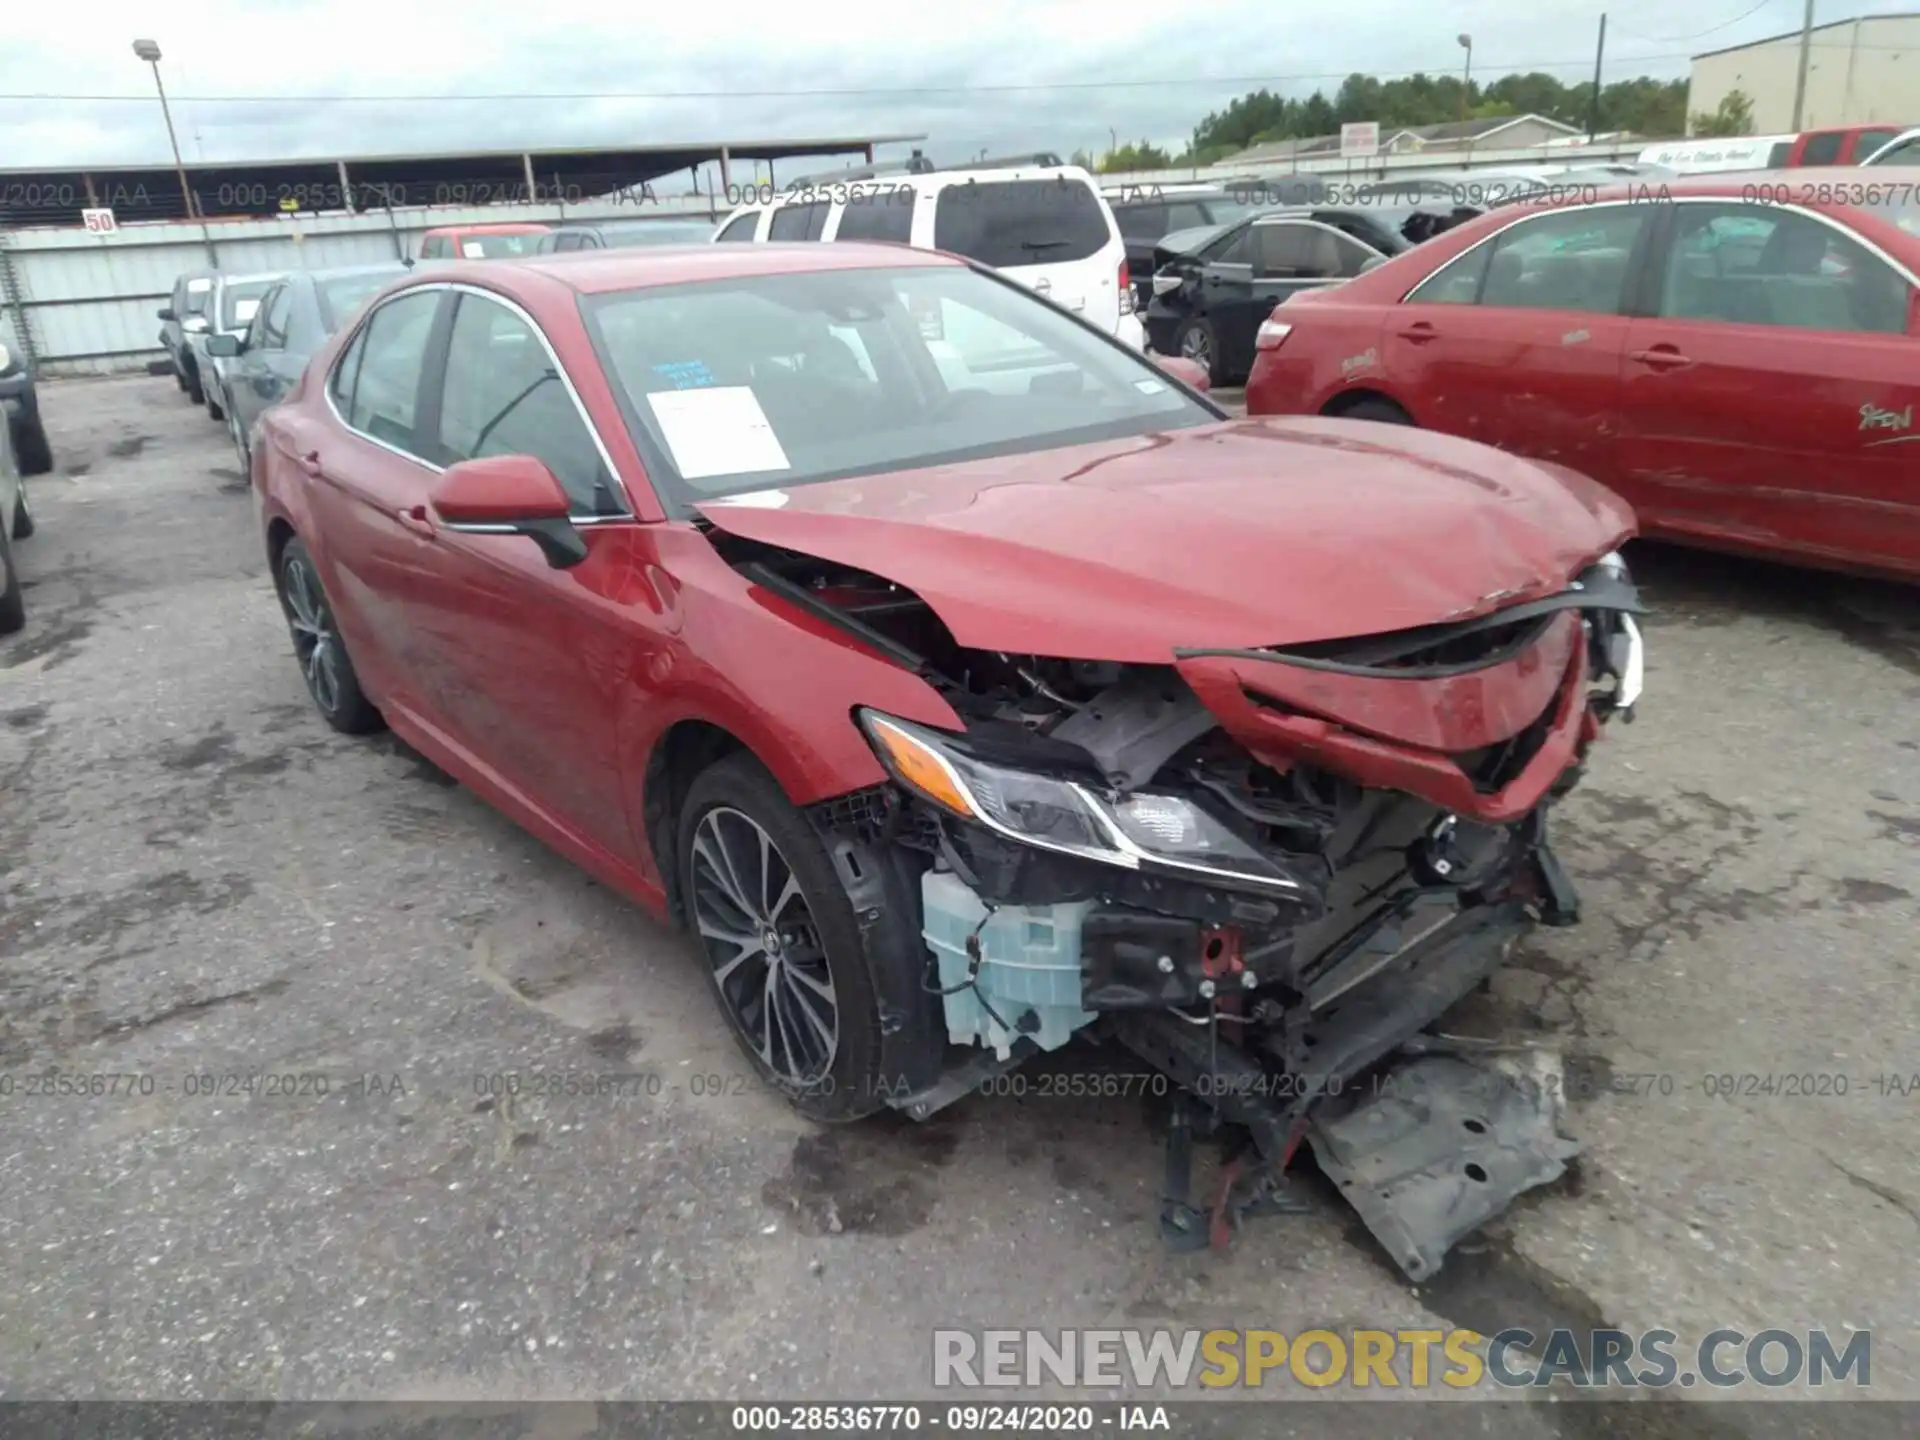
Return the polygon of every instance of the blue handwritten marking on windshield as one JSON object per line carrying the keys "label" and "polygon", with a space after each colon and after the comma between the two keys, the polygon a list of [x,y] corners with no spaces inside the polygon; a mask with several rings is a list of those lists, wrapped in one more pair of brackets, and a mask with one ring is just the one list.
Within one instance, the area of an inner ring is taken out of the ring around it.
{"label": "blue handwritten marking on windshield", "polygon": [[657,364],[651,367],[653,372],[669,382],[676,389],[703,388],[715,384],[714,378],[703,361],[685,361]]}

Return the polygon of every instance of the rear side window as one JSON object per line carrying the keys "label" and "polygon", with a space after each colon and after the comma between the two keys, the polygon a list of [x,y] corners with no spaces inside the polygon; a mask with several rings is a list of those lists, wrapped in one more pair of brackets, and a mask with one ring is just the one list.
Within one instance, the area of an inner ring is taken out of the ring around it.
{"label": "rear side window", "polygon": [[1359,274],[1361,265],[1373,254],[1351,239],[1319,224],[1255,224],[1255,274],[1264,277],[1316,280],[1350,278]]}
{"label": "rear side window", "polygon": [[1789,164],[1792,148],[1792,142],[1778,142],[1770,150],[1766,168],[1773,169],[1785,168]]}
{"label": "rear side window", "polygon": [[961,255],[996,268],[1068,263],[1091,258],[1110,242],[1109,224],[1093,189],[1086,182],[1063,178],[1025,181],[972,181],[943,188],[936,199],[933,247]]}
{"label": "rear side window", "polygon": [[441,297],[440,291],[426,290],[401,296],[381,306],[363,327],[337,375],[337,382],[345,380],[349,365],[353,368],[350,399],[344,411],[349,426],[389,445],[412,452],[420,385],[428,343]]}
{"label": "rear side window", "polygon": [[1123,236],[1148,240],[1156,240],[1170,232],[1168,205],[1162,203],[1147,202],[1113,206],[1115,219]]}
{"label": "rear side window", "polygon": [[714,238],[716,242],[749,242],[754,240],[759,211],[748,211],[730,221]]}
{"label": "rear side window", "polygon": [[768,236],[769,241],[815,241],[821,238],[831,205],[830,201],[813,201],[779,207],[773,213]]}
{"label": "rear side window", "polygon": [[1825,132],[1808,137],[1804,146],[1800,163],[1805,167],[1831,165],[1837,161],[1845,137],[1843,132]]}
{"label": "rear side window", "polygon": [[910,189],[887,189],[869,197],[847,199],[844,205],[836,238],[841,241],[870,240],[910,243],[915,194]]}

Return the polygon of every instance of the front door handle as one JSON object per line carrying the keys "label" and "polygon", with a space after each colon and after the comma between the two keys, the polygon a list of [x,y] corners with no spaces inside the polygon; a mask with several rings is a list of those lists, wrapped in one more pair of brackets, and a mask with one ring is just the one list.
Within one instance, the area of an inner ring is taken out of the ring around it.
{"label": "front door handle", "polygon": [[299,464],[304,473],[313,478],[320,478],[324,473],[320,458],[320,454],[316,449],[302,454],[299,458]]}
{"label": "front door handle", "polygon": [[1418,321],[1397,332],[1399,337],[1416,344],[1423,344],[1439,338],[1438,332],[1430,322]]}
{"label": "front door handle", "polygon": [[396,518],[402,527],[426,539],[434,539],[436,535],[436,528],[425,505],[408,506],[396,511]]}
{"label": "front door handle", "polygon": [[1672,345],[1657,345],[1650,348],[1630,352],[1629,358],[1656,370],[1680,368],[1694,363]]}

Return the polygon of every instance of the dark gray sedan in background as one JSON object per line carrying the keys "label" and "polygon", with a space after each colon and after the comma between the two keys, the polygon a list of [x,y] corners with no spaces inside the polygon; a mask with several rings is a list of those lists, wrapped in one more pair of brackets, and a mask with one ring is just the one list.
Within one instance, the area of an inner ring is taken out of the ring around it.
{"label": "dark gray sedan in background", "polygon": [[312,354],[376,291],[410,271],[408,264],[394,263],[298,272],[286,275],[262,296],[244,335],[214,334],[205,341],[210,356],[224,357],[227,400],[227,423],[243,473],[250,473],[251,432],[261,413],[284,397],[299,378]]}
{"label": "dark gray sedan in background", "polygon": [[573,251],[644,246],[706,243],[713,236],[714,221],[695,218],[664,217],[658,218],[564,223],[552,232],[539,237],[536,253],[567,253]]}

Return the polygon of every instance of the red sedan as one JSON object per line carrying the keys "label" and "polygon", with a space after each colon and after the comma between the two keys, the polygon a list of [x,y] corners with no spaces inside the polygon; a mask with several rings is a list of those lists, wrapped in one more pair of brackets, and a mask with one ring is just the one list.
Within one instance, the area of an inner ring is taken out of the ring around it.
{"label": "red sedan", "polygon": [[[1173,374],[991,270],[901,247],[842,244],[621,251],[456,264],[398,282],[316,355],[295,392],[260,421],[252,472],[268,554],[305,682],[326,721],[349,734],[387,726],[526,827],[655,914],[696,932],[716,1000],[757,1072],[815,1118],[846,1119],[890,1105],[924,1117],[990,1075],[1097,1024],[1251,1132],[1267,1162],[1282,1168],[1304,1135],[1329,1167],[1364,1164],[1368,1137],[1403,1133],[1340,1094],[1485,977],[1528,924],[1573,921],[1578,904],[1547,843],[1547,804],[1571,785],[1603,719],[1634,704],[1641,682],[1638,601],[1616,549],[1633,531],[1623,504],[1579,476],[1439,435],[1376,437],[1334,422],[1233,420]],[[1565,1145],[1494,1072],[1428,1053],[1411,1080],[1441,1113],[1504,1118],[1444,1127],[1437,1184],[1463,1193],[1437,1210],[1418,1185],[1365,1211],[1411,1274],[1429,1274],[1451,1239],[1559,1169]]]}
{"label": "red sedan", "polygon": [[1870,181],[1869,172],[1799,170],[1628,188],[1562,206],[1501,208],[1341,286],[1299,296],[1275,310],[1264,328],[1247,393],[1249,413],[1342,415],[1432,428],[1567,466],[1605,484],[1633,504],[1644,531],[1681,541],[1828,566],[1920,579],[1920,185],[1897,177]]}

